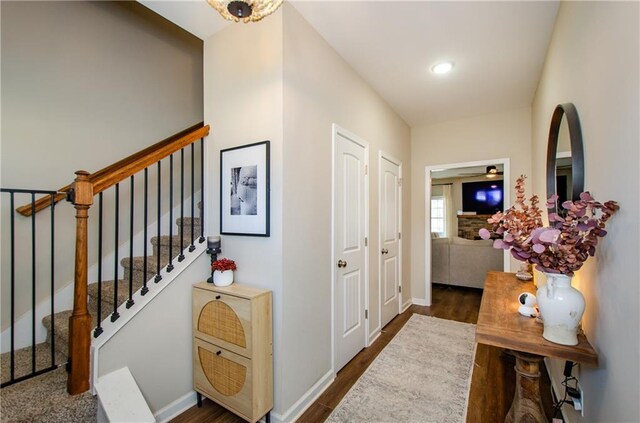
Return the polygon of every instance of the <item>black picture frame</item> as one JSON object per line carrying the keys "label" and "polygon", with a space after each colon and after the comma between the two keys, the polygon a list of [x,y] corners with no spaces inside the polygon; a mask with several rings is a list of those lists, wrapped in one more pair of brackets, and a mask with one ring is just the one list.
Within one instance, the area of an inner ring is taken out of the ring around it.
{"label": "black picture frame", "polygon": [[270,140],[224,149],[220,153],[220,234],[225,235],[270,237]]}

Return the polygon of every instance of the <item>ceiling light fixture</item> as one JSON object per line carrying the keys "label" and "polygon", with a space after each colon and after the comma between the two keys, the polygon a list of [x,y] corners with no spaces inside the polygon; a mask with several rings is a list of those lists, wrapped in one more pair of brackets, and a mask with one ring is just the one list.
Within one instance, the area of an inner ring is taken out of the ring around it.
{"label": "ceiling light fixture", "polygon": [[492,166],[487,166],[486,171],[486,177],[489,178],[494,178],[498,175],[498,171],[496,166],[490,165]]}
{"label": "ceiling light fixture", "polygon": [[449,72],[453,69],[455,63],[451,62],[443,62],[435,65],[431,67],[431,71],[434,73],[439,74],[445,74]]}
{"label": "ceiling light fixture", "polygon": [[284,0],[208,0],[206,1],[222,15],[225,19],[237,22],[242,21],[245,23],[250,22],[257,22],[276,11]]}

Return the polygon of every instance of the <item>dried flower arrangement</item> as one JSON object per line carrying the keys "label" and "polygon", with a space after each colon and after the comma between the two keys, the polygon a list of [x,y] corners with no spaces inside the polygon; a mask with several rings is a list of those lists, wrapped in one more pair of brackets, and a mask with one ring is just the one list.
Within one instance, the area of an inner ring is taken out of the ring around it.
{"label": "dried flower arrangement", "polygon": [[[615,201],[608,201],[603,204],[599,203],[587,192],[582,193],[579,200],[562,202],[562,206],[566,211],[565,217],[553,212],[549,215],[550,225],[544,228],[542,221],[542,210],[538,207],[539,199],[535,195],[529,199],[530,205],[525,202],[525,176],[521,175],[516,182],[516,204],[504,212],[498,212],[488,219],[494,233],[503,237],[494,241],[493,248],[509,250],[515,259],[538,265],[538,269],[544,272],[573,276],[574,272],[580,269],[589,256],[593,256],[599,237],[604,237],[607,233],[604,229],[606,221],[620,208]],[[554,195],[545,203],[548,209],[554,208],[558,199],[558,195]],[[478,232],[482,239],[491,238],[491,231],[483,228]]]}
{"label": "dried flower arrangement", "polygon": [[237,268],[235,261],[234,261],[230,259],[223,258],[217,260],[212,263],[212,271],[217,271],[215,270],[222,272],[229,270],[235,271]]}

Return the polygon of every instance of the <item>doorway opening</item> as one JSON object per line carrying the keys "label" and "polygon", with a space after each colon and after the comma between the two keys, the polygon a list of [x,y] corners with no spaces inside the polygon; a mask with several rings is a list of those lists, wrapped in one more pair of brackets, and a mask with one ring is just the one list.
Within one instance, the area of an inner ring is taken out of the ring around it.
{"label": "doorway opening", "polygon": [[510,164],[508,158],[481,161],[427,166],[425,172],[425,303],[430,306],[432,301],[431,288],[433,283],[482,289],[486,272],[490,270],[510,271],[510,257],[508,253],[493,249],[491,241],[481,240],[478,235],[479,229],[488,225],[486,219],[497,211],[501,211],[510,204]]}

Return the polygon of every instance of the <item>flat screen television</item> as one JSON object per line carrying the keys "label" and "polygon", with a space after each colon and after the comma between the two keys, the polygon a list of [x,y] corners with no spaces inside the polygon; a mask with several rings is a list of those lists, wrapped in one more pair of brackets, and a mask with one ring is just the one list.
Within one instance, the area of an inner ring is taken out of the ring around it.
{"label": "flat screen television", "polygon": [[497,181],[486,181],[462,183],[463,211],[468,212],[475,212],[478,214],[493,214],[498,211],[503,211],[503,180]]}

